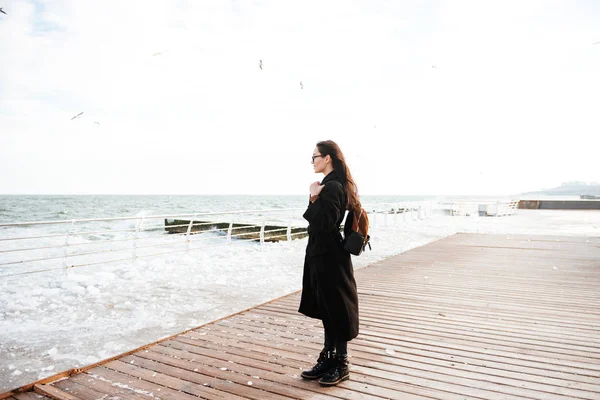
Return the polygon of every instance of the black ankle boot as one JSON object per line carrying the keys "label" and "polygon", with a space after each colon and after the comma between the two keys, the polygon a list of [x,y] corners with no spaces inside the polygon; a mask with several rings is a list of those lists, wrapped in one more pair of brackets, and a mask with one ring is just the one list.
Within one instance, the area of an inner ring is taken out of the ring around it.
{"label": "black ankle boot", "polygon": [[332,386],[336,385],[340,382],[349,379],[349,363],[347,354],[337,354],[335,360],[335,367],[332,369],[319,380],[319,383],[323,386]]}
{"label": "black ankle boot", "polygon": [[329,372],[336,364],[335,351],[331,350],[323,350],[320,354],[316,364],[309,370],[301,372],[301,376],[305,379],[309,379],[312,380],[320,378]]}

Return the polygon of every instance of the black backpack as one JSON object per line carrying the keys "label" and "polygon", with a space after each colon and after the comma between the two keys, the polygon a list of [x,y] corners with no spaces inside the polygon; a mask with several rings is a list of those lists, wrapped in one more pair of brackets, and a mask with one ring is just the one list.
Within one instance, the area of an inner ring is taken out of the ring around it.
{"label": "black backpack", "polygon": [[345,237],[343,241],[344,249],[350,253],[357,256],[361,254],[365,249],[368,244],[370,250],[371,250],[370,237],[368,233],[369,227],[369,219],[366,210],[359,206],[359,207],[350,210],[347,216],[344,229],[344,235]]}

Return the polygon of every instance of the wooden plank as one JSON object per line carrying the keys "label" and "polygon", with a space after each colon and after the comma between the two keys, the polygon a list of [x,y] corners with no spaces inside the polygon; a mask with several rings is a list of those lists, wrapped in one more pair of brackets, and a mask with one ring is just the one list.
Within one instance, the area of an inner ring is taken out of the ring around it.
{"label": "wooden plank", "polygon": [[53,383],[52,386],[61,390],[79,399],[84,400],[94,400],[99,399],[106,395],[101,392],[97,391],[89,387],[81,385],[73,380],[69,379]]}
{"label": "wooden plank", "polygon": [[[512,284],[505,287],[494,285],[494,289],[502,289],[494,294],[494,300],[521,302],[527,300],[529,304],[541,304],[551,300],[555,306],[587,308],[593,311],[597,310],[595,306],[600,305],[593,287],[587,293],[580,291],[567,298],[563,297],[557,292],[548,292],[548,288],[535,285],[524,294],[522,289]],[[480,284],[476,287],[465,280],[465,275],[461,275],[457,278],[451,280],[448,276],[433,275],[429,272],[428,282],[421,279],[405,280],[403,284],[403,293],[422,293],[424,289],[429,290],[434,289],[436,293],[454,297],[463,297],[465,289],[469,291],[469,297],[474,299],[489,299],[489,287]],[[362,279],[359,286],[366,288],[376,286],[381,290],[387,289],[387,291],[394,292],[398,289],[397,285],[389,284],[380,284],[375,280]],[[580,304],[582,300],[586,300],[586,304]]]}
{"label": "wooden plank", "polygon": [[286,398],[276,391],[269,394],[269,390],[265,393],[262,389],[266,386],[249,376],[242,376],[233,372],[228,369],[221,370],[215,366],[203,364],[197,361],[191,362],[155,352],[150,352],[131,357],[131,361],[135,361],[135,364],[143,368],[159,371],[167,375],[173,376],[177,376],[188,381],[202,384],[225,391],[232,394],[238,394],[245,398],[260,399],[269,395],[275,399]]}
{"label": "wooden plank", "polygon": [[[530,368],[523,368],[513,363],[517,362],[521,363],[520,359],[516,358],[508,365],[506,361],[502,363],[492,361],[488,355],[479,358],[473,357],[473,352],[454,352],[453,355],[460,355],[462,359],[470,365],[485,364],[488,369],[494,366],[499,369],[508,369],[513,370],[516,368],[520,374],[524,374],[529,373],[545,377],[554,373],[548,369],[546,364],[537,363],[538,369]],[[402,352],[406,354],[408,351],[412,356],[419,357],[424,357],[423,361],[430,360],[437,362],[437,360],[443,360],[447,363],[453,363],[457,361],[442,351],[425,351],[412,348],[403,342],[401,345]],[[367,347],[379,348],[392,346],[397,347],[400,343],[396,341],[378,342],[375,340],[367,340],[361,339],[362,335],[351,342],[350,346],[353,350],[357,344]],[[285,331],[275,328],[266,328],[262,327],[261,329],[270,329],[276,337],[296,339],[302,332],[296,331]],[[250,328],[260,326],[251,321],[243,321],[243,326]],[[585,377],[575,374],[568,374],[569,380],[574,380],[585,379]],[[305,345],[316,350],[321,347],[320,342],[314,346]],[[565,373],[559,373],[554,377],[565,379]],[[312,339],[310,336],[305,336],[303,344]],[[573,387],[577,385],[570,381],[569,386]],[[600,385],[595,387],[600,390]],[[580,369],[575,371],[581,372]]]}
{"label": "wooden plank", "polygon": [[[264,354],[280,357],[284,359],[292,358],[300,360],[307,358],[307,354],[303,351],[299,353],[294,352],[294,346],[290,345],[276,349],[272,347],[267,343],[261,346],[252,341],[244,341],[243,337],[238,336],[226,333],[226,331],[215,331],[215,335],[218,334],[223,339],[212,338],[205,335],[204,340],[221,340],[229,338],[232,341],[240,341],[239,346],[246,348],[250,348],[254,351],[259,352],[260,350]],[[484,391],[478,391],[477,388],[472,388],[471,385],[453,385],[446,381],[443,385],[443,389],[456,392],[458,394],[464,394],[468,387],[469,394],[476,395],[478,392],[480,395],[487,393]],[[418,379],[418,377],[413,377],[419,384],[430,387],[436,387],[433,379]],[[407,376],[407,371],[402,371],[398,379],[401,380]],[[350,363],[354,363],[356,359],[356,355],[354,351]],[[506,394],[505,398],[510,399],[519,399]],[[384,365],[379,365],[378,369],[384,368]],[[189,335],[194,334],[190,331]],[[285,347],[285,350],[280,349]]]}
{"label": "wooden plank", "polygon": [[35,392],[51,398],[57,400],[77,400],[77,397],[63,391],[51,385],[45,384],[38,384],[33,387]]}
{"label": "wooden plank", "polygon": [[[477,319],[469,318],[459,314],[451,314],[436,312],[422,312],[403,309],[391,311],[383,311],[386,307],[365,305],[364,301],[360,306],[361,312],[361,321],[367,327],[384,321],[392,325],[403,322],[408,323],[416,322],[422,324],[428,323],[433,326],[444,326],[467,330],[474,328],[478,328],[485,331],[501,332],[507,334],[521,335],[525,337],[539,337],[540,334],[552,341],[564,341],[564,343],[581,343],[585,341],[592,344],[600,344],[600,339],[590,338],[588,329],[581,334],[574,330],[567,331],[563,329],[522,321],[520,324],[513,320],[508,324],[503,321]],[[283,324],[275,321],[267,322],[272,325]],[[281,314],[277,311],[272,312],[276,314]],[[255,316],[254,320],[261,320]]]}
{"label": "wooden plank", "polygon": [[[540,333],[547,339],[544,343],[560,345],[564,344],[578,348],[589,349],[593,352],[597,352],[600,345],[600,340],[593,338],[589,338],[589,329],[587,335],[579,335],[564,329],[539,329],[536,323],[520,329],[513,329],[514,323],[510,325],[491,322],[485,322],[481,319],[470,319],[459,315],[442,313],[438,312],[429,316],[422,313],[385,312],[380,308],[361,304],[361,320],[366,327],[388,326],[398,328],[407,327],[428,329],[432,331],[451,331],[480,333],[500,337],[504,336],[513,339],[529,340],[534,343],[542,341]],[[279,313],[286,312],[286,309],[280,309]],[[478,325],[477,321],[482,321]]]}
{"label": "wooden plank", "polygon": [[390,299],[420,299],[420,301],[426,301],[430,304],[455,304],[467,308],[479,309],[480,310],[484,309],[489,312],[498,313],[516,314],[524,312],[530,313],[546,317],[546,321],[559,320],[575,323],[582,323],[595,328],[600,328],[600,324],[596,321],[600,317],[600,313],[593,313],[589,316],[583,314],[580,319],[572,315],[573,310],[559,310],[548,307],[537,307],[525,305],[509,304],[497,302],[490,299],[490,301],[477,303],[465,298],[446,299],[442,296],[430,295],[411,295],[403,293],[399,294],[377,290],[363,290],[359,289],[359,295],[368,296],[377,296]]}
{"label": "wooden plank", "polygon": [[[464,339],[459,335],[447,336],[440,334],[423,332],[417,329],[371,329],[363,325],[361,328],[361,335],[368,336],[374,336],[379,338],[402,341],[417,341],[421,343],[427,343],[437,346],[448,347],[463,349],[473,349],[473,344],[477,343],[485,346],[486,352],[509,357],[518,354],[518,358],[525,358],[526,360],[547,362],[552,358],[551,364],[567,366],[578,368],[585,368],[593,370],[600,370],[600,365],[594,362],[596,358],[578,356],[563,352],[551,352],[544,348],[536,349],[516,343],[507,342],[505,343],[488,342],[480,340]],[[215,334],[219,335],[221,333],[217,332]]]}
{"label": "wooden plank", "polygon": [[[275,396],[285,398],[303,398],[309,395],[311,398],[324,400],[329,399],[329,395],[318,395],[318,393],[328,393],[327,388],[306,386],[303,380],[270,371],[261,371],[238,364],[203,358],[193,363],[161,354],[156,353],[151,356],[160,362],[161,368],[182,377],[193,379],[195,374],[190,374],[186,371],[192,371],[209,376],[215,376],[215,381],[211,381],[210,385],[225,381],[239,383],[241,387],[235,387],[233,393],[243,392],[243,396],[251,398],[261,399],[265,398],[265,393],[255,390],[260,389],[268,392],[271,397]],[[373,399],[378,398],[368,394],[352,393],[352,398],[363,399]],[[154,365],[153,360],[135,360],[137,364],[146,367]],[[338,397],[345,398],[344,390],[340,389]],[[170,365],[177,368],[166,367]],[[247,383],[252,382],[251,386]]]}
{"label": "wooden plank", "polygon": [[[208,382],[189,381],[178,376],[173,376],[163,373],[159,365],[155,365],[156,369],[147,369],[119,359],[103,365],[103,367],[152,383],[156,384],[154,395],[161,394],[165,388],[169,389],[178,393],[175,398],[188,398],[187,394],[210,399],[219,399],[226,398],[226,393],[208,384],[203,384]],[[198,380],[202,378],[208,378],[203,376],[197,376]]]}
{"label": "wooden plank", "polygon": [[[543,369],[545,374],[552,374],[555,370],[559,377],[567,373],[570,379],[575,381],[590,382],[584,375],[581,375],[581,368],[561,367],[552,368],[551,364],[525,360],[521,355],[505,356],[500,356],[492,354],[488,352],[483,353],[471,347],[449,346],[440,347],[434,343],[426,342],[422,343],[413,339],[401,341],[401,351],[420,352],[424,351],[438,358],[443,357],[447,357],[447,361],[453,362],[453,357],[457,357],[468,358],[468,362],[471,364],[475,362],[484,362],[487,364],[496,362],[503,365],[508,365],[512,369],[518,368],[522,365],[524,368]],[[369,346],[381,346],[398,345],[398,341],[381,338],[374,336],[368,337],[362,332],[358,338],[353,340],[350,344],[351,349],[354,344],[360,343]],[[320,346],[322,336],[318,336],[317,342]],[[297,327],[298,325],[290,321],[289,326]],[[285,333],[281,332],[278,335],[285,337]],[[314,338],[310,336],[304,336],[309,340]],[[299,335],[303,332],[295,332]],[[299,327],[306,330],[304,326]]]}
{"label": "wooden plank", "polygon": [[[469,386],[465,387],[464,385],[450,385],[446,383],[440,384],[434,380],[430,379],[421,379],[416,376],[410,376],[406,371],[402,371],[395,380],[413,385],[421,386],[431,388],[436,388],[443,392],[449,392],[464,395],[467,389],[471,395],[481,395],[488,392],[483,392]],[[303,353],[294,353],[290,352],[291,346],[285,346],[286,350],[275,350],[267,345],[263,346],[252,345],[251,347],[253,351],[257,352],[261,350],[265,354],[270,354],[287,359],[291,358],[302,359],[307,356]],[[357,356],[353,350],[352,355],[351,362],[353,366],[357,359]],[[246,343],[240,342],[239,346],[243,348],[249,348],[250,346]],[[521,398],[507,395],[502,398],[512,399]],[[382,366],[378,366],[377,369],[382,369]],[[204,340],[211,340],[209,337]],[[352,380],[355,380],[354,374]]]}
{"label": "wooden plank", "polygon": [[[196,388],[190,385],[180,385],[176,390],[166,385],[162,384],[161,375],[157,374],[155,380],[147,380],[103,366],[101,366],[87,372],[93,376],[107,381],[117,385],[122,388],[127,388],[140,394],[140,399],[144,396],[149,396],[153,398],[159,398],[167,400],[197,400],[198,397],[205,398],[210,398],[210,388],[202,387]],[[205,390],[208,394],[204,394]]]}
{"label": "wooden plank", "polygon": [[[174,340],[164,344],[170,348],[180,348],[191,354],[204,354],[202,349],[218,349],[222,358],[228,360],[233,358],[237,355],[242,356],[241,361],[236,361],[239,363],[253,363],[271,357],[279,357],[275,360],[280,360],[286,364],[286,366],[279,366],[278,370],[297,378],[301,370],[314,363],[317,351],[313,351],[313,354],[307,354],[299,355],[296,359],[288,357],[280,357],[276,354],[259,353],[256,348],[252,351],[248,351],[246,346],[242,343],[238,347],[229,344],[217,339],[213,344],[210,340],[196,341],[182,339],[181,344]],[[359,383],[363,383],[370,386],[376,386],[393,390],[396,393],[387,393],[392,398],[409,399],[422,397],[454,400],[471,398],[462,394],[458,395],[447,391],[432,389],[426,386],[421,386],[410,383],[398,383],[393,380],[383,379],[375,379],[371,376],[355,373],[353,369],[352,374],[352,381]],[[308,363],[305,361],[297,361],[298,358],[303,360],[308,357],[311,361]]]}
{"label": "wooden plank", "polygon": [[52,398],[31,391],[30,392],[26,392],[17,394],[10,398],[8,399],[21,400],[49,400]]}
{"label": "wooden plank", "polygon": [[[583,395],[591,395],[591,393],[583,389],[572,390],[571,385],[555,379],[545,378],[541,376],[534,376],[522,374],[516,374],[508,370],[500,369],[493,371],[488,365],[482,366],[464,364],[469,366],[464,367],[462,362],[456,361],[450,365],[427,358],[413,355],[405,358],[403,353],[399,353],[402,355],[395,356],[396,360],[403,360],[399,365],[409,368],[417,368],[426,367],[429,372],[434,371],[440,371],[445,374],[454,376],[460,378],[467,378],[474,373],[480,375],[486,375],[487,382],[496,382],[503,385],[512,386],[525,389],[530,388],[538,390],[542,390],[543,386],[554,387],[553,392],[558,395],[562,393],[577,397]],[[384,349],[374,351],[370,348],[359,346],[352,346],[353,362],[361,360],[375,360],[379,359],[385,362],[389,362],[389,356],[380,357],[380,354],[385,354]],[[317,352],[320,345],[312,346],[302,341],[298,342],[293,339],[287,339],[280,335],[279,342],[283,341],[289,345],[288,350],[293,345],[304,346],[315,349]],[[231,329],[238,329],[243,330],[246,325],[237,326],[231,325]],[[590,386],[588,389],[600,391],[600,386]],[[223,321],[219,324],[222,325],[232,321]],[[544,381],[544,386],[538,384],[539,381]],[[363,353],[364,350],[371,354]],[[251,338],[252,334],[247,336]]]}
{"label": "wooden plank", "polygon": [[110,398],[130,399],[135,400],[143,399],[147,400],[156,399],[148,394],[147,394],[114,384],[106,380],[96,378],[87,373],[71,376],[70,380],[82,385],[93,389],[96,391],[106,394]]}

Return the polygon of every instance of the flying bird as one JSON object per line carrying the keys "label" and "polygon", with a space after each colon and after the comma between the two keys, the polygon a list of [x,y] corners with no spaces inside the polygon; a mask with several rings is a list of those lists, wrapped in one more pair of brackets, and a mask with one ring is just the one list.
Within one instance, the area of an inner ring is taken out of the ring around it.
{"label": "flying bird", "polygon": [[262,60],[259,60],[259,66],[262,71],[263,68],[263,64]]}
{"label": "flying bird", "polygon": [[0,7],[0,12],[6,15],[8,14]]}
{"label": "flying bird", "polygon": [[84,112],[80,112],[80,113],[71,118],[71,120],[73,120],[81,116]]}
{"label": "flying bird", "polygon": [[155,56],[160,55],[164,53],[164,51],[160,52],[158,52],[153,54],[152,56]]}
{"label": "flying bird", "polygon": [[100,125],[100,123],[96,121],[94,121],[95,124]]}
{"label": "flying bird", "polygon": [[300,86],[302,90],[303,88],[303,84],[300,80]]}

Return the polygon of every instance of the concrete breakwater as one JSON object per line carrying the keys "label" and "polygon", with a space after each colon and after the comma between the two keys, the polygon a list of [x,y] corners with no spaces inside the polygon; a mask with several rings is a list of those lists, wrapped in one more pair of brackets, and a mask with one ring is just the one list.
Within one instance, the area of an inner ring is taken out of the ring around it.
{"label": "concrete breakwater", "polygon": [[165,219],[165,230],[169,233],[188,233],[192,234],[216,230],[229,235],[235,239],[260,241],[262,231],[263,240],[267,242],[275,242],[283,240],[288,240],[288,228],[290,239],[299,239],[308,236],[307,227],[292,227],[272,225],[258,225],[238,223],[203,221],[176,219]]}
{"label": "concrete breakwater", "polygon": [[518,207],[520,209],[543,209],[566,210],[600,210],[600,200],[586,199],[582,199],[580,200],[520,200]]}
{"label": "concrete breakwater", "polygon": [[[288,240],[288,234],[290,239],[300,239],[308,236],[307,227],[292,227],[277,225],[261,225],[246,223],[236,223],[209,221],[182,219],[165,219],[164,222],[166,232],[174,234],[183,234],[187,233],[194,234],[210,231],[218,231],[228,235],[235,239],[260,241],[262,232],[263,241],[271,242],[275,242],[283,240]],[[421,207],[404,208],[399,207],[397,208],[392,208],[388,211],[375,211],[369,212],[370,215],[377,214],[399,214],[409,212],[417,212],[421,213]],[[343,232],[343,223],[339,230]]]}

